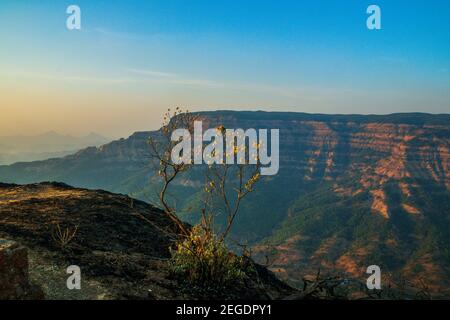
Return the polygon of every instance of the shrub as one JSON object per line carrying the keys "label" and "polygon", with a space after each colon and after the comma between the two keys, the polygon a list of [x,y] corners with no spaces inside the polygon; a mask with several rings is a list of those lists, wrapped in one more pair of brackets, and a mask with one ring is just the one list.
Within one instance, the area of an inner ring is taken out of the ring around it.
{"label": "shrub", "polygon": [[190,234],[184,239],[179,241],[171,251],[170,268],[174,275],[195,285],[203,287],[212,287],[214,288],[225,287],[242,283],[247,277],[247,273],[250,267],[245,257],[239,257],[229,251],[224,242],[219,240],[214,234],[207,231],[199,225],[192,228]]}
{"label": "shrub", "polygon": [[78,225],[77,225],[73,228],[68,227],[63,229],[61,227],[59,223],[58,223],[53,227],[51,236],[55,243],[62,249],[65,250],[76,235],[78,230]]}

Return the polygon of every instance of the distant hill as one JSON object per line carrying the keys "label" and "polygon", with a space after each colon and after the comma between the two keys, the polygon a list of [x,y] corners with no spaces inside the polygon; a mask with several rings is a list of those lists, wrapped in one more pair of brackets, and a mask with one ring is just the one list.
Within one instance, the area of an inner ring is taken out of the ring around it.
{"label": "distant hill", "polygon": [[31,136],[0,136],[0,164],[11,164],[17,162],[33,161],[59,157],[74,153],[79,150],[91,146],[99,146],[112,140],[94,133],[81,137],[75,137],[68,135],[62,135],[52,131],[47,133]]}
{"label": "distant hill", "polygon": [[[247,240],[254,248],[254,254],[263,259],[267,256],[272,263],[272,269],[281,276],[294,282],[306,274],[313,274],[319,267],[324,271],[338,271],[359,279],[365,279],[365,267],[376,263],[385,272],[404,276],[411,280],[424,279],[434,291],[449,290],[450,284],[450,114],[435,115],[418,113],[383,115],[332,115],[273,112],[251,112],[219,111],[200,113],[212,127],[221,124],[228,128],[280,128],[280,170],[277,176],[263,178],[255,192],[247,199],[236,222],[233,237],[241,241]],[[137,132],[128,138],[115,141],[97,148],[88,148],[63,158],[0,167],[0,182],[30,183],[49,180],[60,181],[77,186],[125,193],[154,203],[158,183],[150,164],[147,139],[156,132]],[[195,212],[203,180],[197,169],[176,186],[174,192],[184,220],[192,222],[198,218]]]}

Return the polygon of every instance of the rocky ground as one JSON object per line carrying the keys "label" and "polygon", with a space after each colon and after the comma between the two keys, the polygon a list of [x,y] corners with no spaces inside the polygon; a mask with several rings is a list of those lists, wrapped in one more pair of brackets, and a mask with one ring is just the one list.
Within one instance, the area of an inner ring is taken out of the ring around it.
{"label": "rocky ground", "polygon": [[[267,269],[257,266],[258,277],[250,280],[240,288],[227,288],[226,290],[206,292],[202,289],[187,287],[171,277],[168,267],[169,249],[173,242],[172,234],[174,227],[162,211],[144,202],[133,200],[127,196],[96,190],[76,189],[63,184],[51,183],[20,185],[0,184],[0,238],[12,240],[28,249],[29,269],[29,281],[43,290],[46,299],[190,299],[213,298],[279,299],[291,295],[295,291],[275,278]],[[82,278],[82,290],[68,290],[66,286],[67,277],[66,268],[71,265],[76,265],[81,268]]]}

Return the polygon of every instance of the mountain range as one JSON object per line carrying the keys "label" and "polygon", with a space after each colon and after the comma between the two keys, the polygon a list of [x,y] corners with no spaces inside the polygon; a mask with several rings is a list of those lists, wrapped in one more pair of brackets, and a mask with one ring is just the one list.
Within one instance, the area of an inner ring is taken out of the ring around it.
{"label": "mountain range", "polygon": [[[258,260],[267,262],[280,277],[295,284],[305,276],[316,273],[318,269],[362,280],[366,278],[366,268],[370,265],[379,265],[384,276],[405,279],[417,285],[426,284],[428,289],[438,294],[449,296],[450,278],[450,114],[435,115],[419,113],[383,115],[331,115],[284,112],[259,112],[216,111],[198,113],[211,127],[280,129],[280,169],[278,175],[264,177],[255,190],[246,200],[238,217],[232,235],[235,240],[249,245]],[[158,135],[159,131],[149,132],[137,132],[126,139],[122,139],[97,147],[90,147],[64,157],[0,167],[0,181],[7,183],[32,183],[44,181],[59,181],[78,187],[106,190],[130,195],[139,199],[155,203],[159,182],[150,163],[149,137]],[[203,181],[198,168],[178,182],[173,191],[182,219],[194,223],[198,217],[193,209],[198,204]]]}

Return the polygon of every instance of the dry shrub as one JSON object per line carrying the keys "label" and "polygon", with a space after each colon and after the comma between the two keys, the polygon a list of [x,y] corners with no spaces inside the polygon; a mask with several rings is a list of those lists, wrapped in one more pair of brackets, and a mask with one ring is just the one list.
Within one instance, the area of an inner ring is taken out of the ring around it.
{"label": "dry shrub", "polygon": [[171,251],[170,267],[174,275],[192,284],[204,287],[225,287],[242,283],[247,277],[250,267],[246,262],[245,257],[239,257],[231,253],[224,243],[218,239],[214,234],[207,231],[200,226],[196,226],[191,229],[189,236],[179,241]]}
{"label": "dry shrub", "polygon": [[76,235],[76,234],[78,230],[78,226],[77,225],[73,228],[68,227],[63,229],[58,222],[57,224],[55,224],[52,230],[52,238],[57,245],[62,249],[64,250],[70,243]]}

